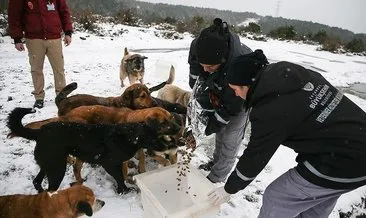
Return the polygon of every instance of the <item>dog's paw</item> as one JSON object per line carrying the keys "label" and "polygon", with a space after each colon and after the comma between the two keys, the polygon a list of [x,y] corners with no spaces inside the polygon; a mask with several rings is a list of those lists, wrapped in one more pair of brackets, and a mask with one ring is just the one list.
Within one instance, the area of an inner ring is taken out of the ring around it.
{"label": "dog's paw", "polygon": [[16,135],[12,132],[11,132],[7,134],[6,138],[10,139],[11,138],[15,137]]}
{"label": "dog's paw", "polygon": [[124,181],[127,182],[129,184],[130,184],[134,185],[135,183],[135,182],[132,177],[130,177]]}
{"label": "dog's paw", "polygon": [[34,187],[38,192],[39,193],[43,192],[44,191],[45,191],[42,187],[40,183],[34,180],[32,181],[34,182],[32,182],[34,186]]}

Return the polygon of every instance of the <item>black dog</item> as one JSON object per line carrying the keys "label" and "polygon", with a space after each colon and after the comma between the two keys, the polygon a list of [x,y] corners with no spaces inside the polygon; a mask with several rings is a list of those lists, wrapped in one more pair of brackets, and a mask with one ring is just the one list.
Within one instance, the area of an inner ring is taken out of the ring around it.
{"label": "black dog", "polygon": [[21,122],[22,118],[27,114],[35,112],[32,108],[16,108],[9,114],[8,121],[8,126],[12,132],[19,136],[27,139],[36,141],[36,145],[34,153],[35,159],[41,170],[33,181],[34,186],[39,192],[43,191],[41,184],[46,175],[49,183],[48,191],[57,191],[65,173],[68,154],[78,158],[84,162],[101,165],[116,181],[118,186],[117,193],[128,193],[131,189],[127,188],[124,182],[121,167],[122,162],[131,159],[139,148],[143,148],[159,150],[164,149],[165,145],[160,141],[157,132],[164,134],[176,134],[179,130],[176,124],[166,124],[171,126],[169,129],[165,126],[157,125],[156,120],[152,120],[145,123],[129,123],[112,125],[92,124],[85,124],[65,122],[55,122],[44,125],[39,129],[29,129],[24,127]]}

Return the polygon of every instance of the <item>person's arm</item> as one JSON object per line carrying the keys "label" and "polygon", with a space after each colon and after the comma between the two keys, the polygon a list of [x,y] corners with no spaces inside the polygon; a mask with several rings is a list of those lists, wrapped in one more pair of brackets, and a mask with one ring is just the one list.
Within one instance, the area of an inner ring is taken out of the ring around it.
{"label": "person's arm", "polygon": [[66,2],[66,0],[58,0],[59,2],[59,6],[58,11],[62,25],[62,28],[65,34],[71,37],[73,30],[71,19],[70,11],[68,6]]}
{"label": "person's arm", "polygon": [[63,41],[66,46],[70,45],[72,40],[71,38],[73,30],[72,25],[70,13],[70,11],[66,2],[66,0],[59,0],[59,6],[58,11],[62,25],[62,28],[64,32],[65,36]]}
{"label": "person's arm", "polygon": [[244,109],[244,105],[245,101],[239,97],[235,95],[234,91],[229,87],[225,87],[220,98],[219,98],[212,94],[211,93],[210,98],[215,110],[215,115],[210,118],[205,131],[205,134],[208,135],[219,132],[223,128],[229,123],[231,118],[239,113]]}
{"label": "person's arm", "polygon": [[253,108],[250,115],[251,127],[251,134],[249,143],[239,160],[234,171],[230,175],[225,185],[225,191],[228,193],[233,194],[243,189],[252,182],[267,164],[277,149],[286,139],[295,125],[294,123],[299,123],[293,119],[295,111],[291,108],[285,106],[289,104],[290,98],[282,97],[275,100],[268,99],[268,101],[273,103],[266,104],[259,108]]}
{"label": "person's arm", "polygon": [[[247,147],[244,151],[237,164],[234,170],[229,177],[224,187],[225,191],[230,194],[234,194],[239,191],[243,189],[252,182],[267,164],[285,137],[285,132],[280,129],[267,133],[268,135],[263,134],[263,135],[251,137],[250,141]],[[252,130],[256,131],[256,127],[252,125]]]}
{"label": "person's arm", "polygon": [[[287,133],[283,124],[280,120],[266,119],[267,115],[259,112],[259,116],[251,115],[251,134],[250,141],[239,160],[234,170],[229,177],[224,186],[219,187],[215,189],[208,194],[209,199],[215,206],[226,202],[230,200],[230,195],[234,194],[243,189],[250,184],[267,164],[281,143],[285,140]],[[265,115],[264,119],[260,118]]]}
{"label": "person's arm", "polygon": [[15,44],[20,43],[22,43],[21,39],[23,38],[24,25],[23,20],[24,11],[26,10],[24,5],[26,1],[20,0],[10,0],[8,4],[8,20],[9,30],[11,38],[13,38]]}
{"label": "person's arm", "polygon": [[192,90],[193,88],[193,87],[196,81],[203,70],[203,69],[199,63],[198,62],[195,53],[195,44],[196,40],[193,40],[190,47],[189,55],[188,59],[189,67],[189,85]]}

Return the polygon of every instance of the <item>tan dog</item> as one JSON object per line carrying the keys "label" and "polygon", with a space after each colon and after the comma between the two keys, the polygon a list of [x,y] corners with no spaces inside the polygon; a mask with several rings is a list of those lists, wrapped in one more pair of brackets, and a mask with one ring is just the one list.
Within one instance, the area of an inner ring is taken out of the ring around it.
{"label": "tan dog", "polygon": [[178,103],[187,107],[188,104],[190,99],[191,93],[191,91],[184,90],[177,86],[172,84],[175,77],[175,71],[173,65],[171,67],[169,79],[164,87],[160,89],[158,93],[157,98],[167,101],[171,103]]}
{"label": "tan dog", "polygon": [[130,85],[135,83],[138,79],[142,85],[145,71],[144,60],[148,58],[139,54],[130,54],[127,49],[126,47],[124,50],[124,55],[121,61],[120,68],[120,75],[121,87],[124,87],[124,79],[128,77]]}
{"label": "tan dog", "polygon": [[[146,122],[150,120],[156,120],[160,126],[168,126],[169,123],[174,123],[182,129],[180,117],[181,116],[173,115],[166,110],[160,107],[154,107],[136,110],[134,110],[124,107],[125,108],[110,107],[99,105],[94,105],[92,106],[79,106],[63,116],[56,117],[40,121],[33,122],[25,125],[25,128],[36,129],[40,129],[44,125],[48,123],[60,121],[84,123],[89,124],[112,124],[134,122]],[[82,162],[76,159],[68,159],[73,162],[73,170],[76,181],[77,184],[82,184],[83,180],[81,174]],[[140,150],[137,152],[139,160],[139,172],[141,173],[146,171],[145,162],[145,156],[144,151]],[[128,165],[127,161],[123,163],[123,171],[125,180],[128,180]]]}
{"label": "tan dog", "polygon": [[169,84],[168,84],[163,87],[163,88],[159,90],[157,97],[163,100],[173,103],[178,103],[182,105],[187,106],[189,102],[191,94],[191,91],[184,90],[179,87],[175,85]]}
{"label": "tan dog", "polygon": [[[186,116],[182,115],[181,118],[181,124],[182,128],[180,132],[173,136],[169,136],[172,141],[172,144],[176,143],[176,146],[173,146],[168,150],[164,152],[149,151],[150,156],[160,164],[164,166],[171,164],[177,163],[177,150],[178,146],[182,146],[185,144],[189,144],[189,147],[194,146],[195,148],[195,141],[193,136],[191,132],[186,133],[184,131]],[[171,69],[170,75],[171,79],[167,81],[167,83],[164,87],[159,90],[157,97],[162,100],[167,101],[171,103],[177,103],[183,105],[187,107],[192,92],[190,91],[184,90],[177,86],[172,84],[175,77],[175,71]],[[165,159],[167,155],[169,160]],[[173,66],[170,67],[174,69]]]}
{"label": "tan dog", "polygon": [[35,195],[25,195],[19,194],[3,196],[0,196],[0,217],[9,218],[48,218],[52,217],[73,218],[79,217],[84,215],[91,216],[104,206],[105,202],[95,198],[93,191],[89,188],[81,185],[75,185],[67,189],[54,192],[45,192]]}

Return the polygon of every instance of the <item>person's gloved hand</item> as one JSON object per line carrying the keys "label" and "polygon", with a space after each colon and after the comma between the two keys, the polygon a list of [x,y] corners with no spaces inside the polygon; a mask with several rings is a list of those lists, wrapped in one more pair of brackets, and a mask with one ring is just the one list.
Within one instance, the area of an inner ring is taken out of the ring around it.
{"label": "person's gloved hand", "polygon": [[230,194],[225,191],[224,186],[222,186],[215,189],[208,194],[209,201],[214,205],[219,205],[223,203],[228,202],[230,199]]}
{"label": "person's gloved hand", "polygon": [[222,128],[223,127],[226,125],[220,122],[213,116],[209,118],[208,121],[205,131],[205,135],[208,136],[214,133],[215,133],[219,132]]}

